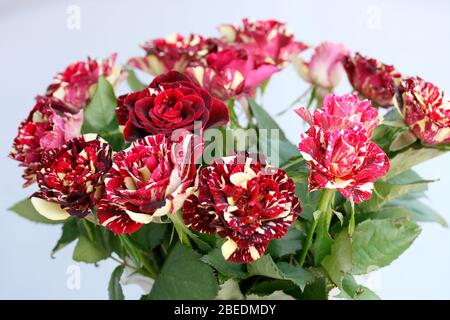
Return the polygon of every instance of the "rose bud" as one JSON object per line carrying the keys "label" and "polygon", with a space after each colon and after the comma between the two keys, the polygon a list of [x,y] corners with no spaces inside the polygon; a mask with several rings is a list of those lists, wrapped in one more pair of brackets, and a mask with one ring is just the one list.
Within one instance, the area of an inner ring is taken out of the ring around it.
{"label": "rose bud", "polygon": [[199,186],[195,193],[187,198],[183,207],[183,219],[186,225],[196,231],[210,234],[217,232],[219,236],[225,239],[221,249],[225,259],[232,262],[245,263],[254,261],[261,257],[269,245],[270,240],[282,238],[287,232],[289,227],[301,212],[301,207],[298,199],[295,194],[295,184],[286,174],[284,170],[268,166],[258,161],[243,155],[237,155],[223,158],[202,169],[199,174]]}
{"label": "rose bud", "polygon": [[313,114],[308,110],[302,107],[295,110],[298,115],[309,124],[318,126],[325,130],[330,131],[341,129],[352,128],[356,125],[364,128],[370,138],[374,130],[381,122],[383,118],[379,115],[377,110],[371,106],[371,102],[368,100],[359,100],[358,95],[354,94],[345,94],[343,95],[329,94],[324,97],[322,109],[316,109]]}
{"label": "rose bud", "polygon": [[21,124],[18,130],[18,134],[14,140],[12,150],[10,154],[11,158],[20,162],[20,165],[26,168],[22,177],[26,180],[24,187],[28,186],[36,180],[36,172],[40,170],[41,166],[41,157],[43,152],[48,149],[61,147],[69,140],[79,135],[83,119],[83,112],[74,115],[68,112],[67,107],[58,100],[47,97],[37,97],[35,105],[26,119]]}
{"label": "rose bud", "polygon": [[256,88],[269,78],[275,72],[280,69],[270,64],[262,64],[258,67],[251,56],[249,56],[245,50],[237,49],[226,49],[219,52],[209,54],[206,58],[207,63],[206,66],[200,65],[188,68],[185,73],[197,81],[197,83],[208,91],[215,97],[224,101],[241,96],[252,96]]}
{"label": "rose bud", "polygon": [[143,90],[123,95],[118,98],[118,106],[116,110],[119,125],[123,130],[124,136],[127,141],[132,141],[150,135],[162,133],[169,137],[174,130],[183,129],[193,132],[197,122],[200,122],[201,128],[205,129],[227,124],[229,120],[229,113],[225,104],[217,99],[210,96],[208,92],[194,83],[190,78],[175,71],[172,71],[166,74],[156,77],[148,87]]}
{"label": "rose bud", "polygon": [[67,106],[71,107],[74,113],[77,112],[87,105],[95,92],[95,86],[100,76],[104,77],[114,86],[118,84],[123,78],[123,73],[120,67],[114,66],[117,54],[111,54],[109,58],[104,60],[93,60],[89,56],[87,62],[83,61],[76,62],[68,66],[63,72],[59,73],[55,76],[52,84],[47,89],[46,95],[54,97],[64,102]]}
{"label": "rose bud", "polygon": [[401,81],[401,74],[395,70],[393,66],[384,64],[381,62],[371,58],[368,58],[356,53],[353,58],[349,57],[345,58],[344,66],[349,80],[354,89],[366,98],[372,100],[377,105],[383,107],[388,107],[393,105],[393,97],[396,85],[398,85]]}
{"label": "rose bud", "polygon": [[259,21],[251,22],[247,19],[243,19],[242,25],[238,26],[227,24],[219,26],[219,30],[222,34],[222,40],[225,45],[230,45],[247,50],[251,56],[253,56],[257,64],[268,63],[275,65],[279,67],[283,67],[289,63],[295,56],[307,48],[305,44],[295,41],[292,33],[287,28],[285,24],[274,20]]}
{"label": "rose bud", "polygon": [[396,96],[396,104],[403,114],[404,120],[416,137],[426,144],[434,145],[439,144],[446,144],[450,143],[450,98],[445,95],[444,91],[432,84],[418,77],[412,77],[404,80],[398,88],[398,92]]}
{"label": "rose bud", "polygon": [[40,190],[32,195],[31,200],[36,210],[48,219],[61,220],[74,216],[81,218],[90,213],[92,208],[102,197],[104,190],[104,176],[111,166],[112,148],[96,134],[87,134],[68,141],[64,146],[46,151],[42,156],[42,168],[37,175],[37,180]]}
{"label": "rose bud", "polygon": [[341,192],[344,197],[358,203],[370,199],[374,185],[374,181],[386,174],[390,169],[389,159],[382,149],[368,139],[366,131],[362,128],[357,126],[353,128],[331,131],[327,131],[317,126],[312,126],[308,131],[302,134],[298,149],[308,164],[310,173],[309,180],[309,190],[312,191],[325,188],[332,189],[336,189]]}
{"label": "rose bud", "polygon": [[146,52],[146,56],[142,57],[134,57],[129,60],[127,64],[145,72],[155,75],[160,75],[168,72],[174,70],[182,73],[190,64],[198,62],[202,59],[209,53],[217,50],[217,46],[212,40],[203,38],[202,36],[193,34],[187,37],[177,34],[164,38],[160,38],[146,42],[142,47]]}
{"label": "rose bud", "polygon": [[293,60],[294,64],[299,75],[306,81],[323,89],[331,90],[338,85],[342,74],[344,70],[342,64],[345,57],[350,52],[341,44],[325,42],[315,48],[312,56],[309,62],[304,61],[302,58],[298,57]]}
{"label": "rose bud", "polygon": [[137,140],[127,149],[116,154],[113,159],[113,165],[106,177],[106,200],[99,205],[97,216],[101,224],[115,233],[130,233],[135,231],[143,224],[154,222],[160,222],[161,217],[178,211],[183,204],[185,198],[192,193],[196,174],[196,168],[195,159],[201,154],[202,142],[200,138],[186,132],[173,142],[162,134],[150,136]]}

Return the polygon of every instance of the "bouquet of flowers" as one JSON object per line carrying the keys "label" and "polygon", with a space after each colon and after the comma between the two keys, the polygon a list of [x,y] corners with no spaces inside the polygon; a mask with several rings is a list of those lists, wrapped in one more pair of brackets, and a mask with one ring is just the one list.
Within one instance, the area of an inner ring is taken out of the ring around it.
{"label": "bouquet of flowers", "polygon": [[[416,76],[401,75],[393,66],[348,50],[341,44],[328,42],[312,47],[296,40],[285,24],[274,20],[254,21],[244,19],[240,25],[225,24],[219,27],[220,35],[212,39],[197,35],[175,35],[146,42],[142,46],[145,54],[129,59],[124,67],[117,66],[115,53],[105,60],[89,60],[73,63],[55,76],[47,91],[37,97],[30,114],[20,125],[10,156],[24,167],[24,188],[37,183],[38,188],[29,198],[14,205],[11,210],[32,221],[62,225],[62,234],[51,254],[77,240],[72,259],[78,262],[95,263],[108,258],[118,262],[108,286],[110,299],[124,299],[121,283],[126,278],[141,276],[150,280],[151,288],[142,299],[256,299],[260,298],[323,299],[334,297],[349,299],[377,299],[377,295],[354,278],[388,265],[406,250],[420,233],[419,221],[435,221],[446,226],[442,218],[422,201],[429,183],[412,170],[415,165],[440,155],[450,148],[450,100],[439,87]],[[262,105],[261,100],[270,78],[291,63],[311,87],[291,105],[293,119],[306,129],[293,144]],[[344,73],[354,90],[343,95],[332,93]],[[130,92],[116,97],[116,88],[127,80]],[[135,71],[148,73],[154,77],[149,84],[142,83]]]}

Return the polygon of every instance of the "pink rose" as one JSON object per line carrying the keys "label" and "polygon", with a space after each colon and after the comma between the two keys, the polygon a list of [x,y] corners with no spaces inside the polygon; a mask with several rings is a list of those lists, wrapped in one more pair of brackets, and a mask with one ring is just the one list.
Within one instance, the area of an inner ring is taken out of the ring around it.
{"label": "pink rose", "polygon": [[349,52],[342,44],[331,43],[329,42],[324,42],[315,48],[309,63],[298,56],[294,61],[297,71],[303,79],[312,84],[321,88],[330,90],[337,86],[344,70],[342,64],[345,57]]}

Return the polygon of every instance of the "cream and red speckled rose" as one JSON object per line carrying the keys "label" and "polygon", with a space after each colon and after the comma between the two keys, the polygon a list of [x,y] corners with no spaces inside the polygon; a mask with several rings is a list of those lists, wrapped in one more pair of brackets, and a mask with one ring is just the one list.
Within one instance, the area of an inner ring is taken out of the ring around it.
{"label": "cream and red speckled rose", "polygon": [[352,57],[348,56],[344,62],[344,66],[349,80],[354,89],[366,98],[372,100],[377,105],[383,107],[388,107],[393,105],[393,97],[395,92],[395,88],[401,81],[402,75],[391,65],[385,64],[375,59],[369,58],[357,53]]}
{"label": "cream and red speckled rose", "polygon": [[198,84],[207,90],[215,97],[221,100],[225,101],[232,98],[235,99],[241,96],[252,96],[256,88],[269,78],[275,72],[279,70],[276,66],[267,63],[256,65],[253,57],[248,55],[246,50],[229,48],[218,52],[209,54],[206,58],[206,63],[189,68],[184,72],[197,81]]}
{"label": "cream and red speckled rose", "polygon": [[240,263],[251,262],[262,256],[272,239],[279,239],[287,233],[288,228],[301,212],[301,207],[298,199],[295,194],[295,184],[286,174],[284,170],[268,166],[250,157],[243,155],[237,155],[219,159],[201,170],[199,174],[199,186],[195,193],[187,198],[183,207],[183,212],[182,216],[187,226],[196,231],[204,233],[217,233],[226,240],[222,246],[222,253],[226,260]]}
{"label": "cream and red speckled rose", "polygon": [[118,152],[113,159],[113,164],[105,179],[106,189],[106,198],[99,204],[97,216],[101,224],[116,233],[130,233],[135,231],[143,224],[154,222],[159,222],[161,217],[175,212],[181,208],[185,198],[191,194],[196,176],[196,158],[200,155],[203,144],[199,137],[187,132],[180,132],[178,139],[173,142],[162,134],[150,136],[135,141],[128,149]]}
{"label": "cream and red speckled rose", "polygon": [[404,118],[405,123],[409,126],[412,132],[425,144],[435,145],[440,144],[446,144],[450,143],[450,98],[445,95],[444,91],[433,84],[424,80],[419,77],[412,77],[404,80],[398,88],[398,92],[396,98],[396,102]]}
{"label": "cream and red speckled rose", "polygon": [[287,64],[298,54],[308,47],[304,44],[294,40],[294,35],[288,29],[284,23],[274,20],[250,21],[244,18],[241,25],[224,24],[220,26],[219,30],[222,34],[222,41],[224,46],[230,45],[234,47],[246,49],[248,53],[252,56],[257,64],[269,63],[279,67],[283,67]]}
{"label": "cream and red speckled rose", "polygon": [[26,181],[24,187],[29,185],[36,181],[36,172],[41,169],[41,163],[42,153],[46,150],[53,148],[61,147],[69,140],[79,135],[83,119],[83,111],[76,114],[71,114],[64,104],[56,99],[48,97],[37,97],[36,102],[28,117],[23,121],[19,127],[17,136],[14,140],[12,150],[10,154],[11,158],[20,162],[20,166],[25,167],[23,177]]}
{"label": "cream and red speckled rose", "polygon": [[179,34],[175,34],[164,38],[160,38],[148,41],[141,46],[146,52],[146,56],[140,57],[134,57],[129,60],[127,64],[131,66],[154,75],[160,75],[168,72],[174,70],[182,73],[189,65],[198,63],[201,60],[208,54],[217,50],[217,46],[214,41],[195,34],[185,37]]}
{"label": "cream and red speckled rose", "polygon": [[374,185],[374,181],[386,174],[389,170],[390,166],[388,157],[381,148],[369,140],[365,129],[357,125],[351,128],[329,131],[314,124],[308,131],[302,134],[298,149],[308,164],[310,173],[309,180],[309,190],[311,191],[325,188],[330,189],[336,189],[342,193],[346,198],[358,203],[370,199]]}
{"label": "cream and red speckled rose", "polygon": [[337,86],[344,71],[342,63],[349,52],[344,45],[336,43],[325,42],[314,48],[314,52],[311,57],[309,63],[299,56],[293,59],[294,64],[299,75],[306,81],[323,89],[330,90]]}
{"label": "cream and red speckled rose", "polygon": [[201,128],[205,129],[229,123],[229,111],[224,103],[213,97],[204,89],[198,86],[187,76],[175,71],[171,71],[154,79],[148,87],[140,91],[123,95],[118,98],[118,105],[116,110],[119,126],[123,128],[123,133],[126,140],[131,141],[147,136],[162,133],[169,137],[174,130],[183,129],[193,132],[195,128],[196,122],[200,122]]}
{"label": "cream and red speckled rose", "polygon": [[47,89],[46,95],[59,99],[69,107],[71,108],[74,113],[79,111],[87,105],[95,92],[95,86],[100,76],[105,77],[113,86],[118,84],[122,79],[124,74],[121,68],[114,65],[117,54],[111,54],[106,60],[95,60],[88,57],[87,61],[81,61],[70,64],[63,72],[59,73],[55,76],[52,84]]}
{"label": "cream and red speckled rose", "polygon": [[371,102],[368,100],[359,100],[358,95],[354,94],[345,94],[343,95],[329,94],[324,97],[322,109],[316,109],[313,114],[305,108],[299,108],[294,111],[304,120],[311,125],[316,125],[325,130],[329,131],[348,128],[352,128],[356,125],[364,128],[368,136],[371,137],[373,131],[381,122],[383,118],[376,109],[371,106]]}
{"label": "cream and red speckled rose", "polygon": [[37,174],[37,181],[40,189],[32,196],[31,201],[38,212],[49,219],[56,220],[62,220],[72,216],[81,218],[87,215],[101,198],[104,192],[104,176],[111,166],[112,149],[108,143],[95,134],[87,134],[71,140],[61,147],[48,150],[42,154],[42,168]]}

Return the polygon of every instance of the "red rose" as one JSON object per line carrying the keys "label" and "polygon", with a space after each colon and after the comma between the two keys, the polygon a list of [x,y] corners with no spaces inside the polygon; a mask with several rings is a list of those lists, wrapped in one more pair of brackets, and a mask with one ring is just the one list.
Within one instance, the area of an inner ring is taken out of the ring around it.
{"label": "red rose", "polygon": [[226,45],[234,46],[245,49],[253,56],[257,64],[269,63],[281,67],[285,66],[289,62],[299,53],[307,48],[305,44],[295,41],[292,33],[287,28],[285,24],[275,20],[257,21],[252,22],[247,19],[243,19],[242,25],[238,26],[227,24],[220,26],[219,30],[223,35],[222,39]]}
{"label": "red rose", "polygon": [[316,109],[312,115],[308,109],[300,108],[295,110],[299,116],[311,125],[316,125],[327,131],[331,131],[341,129],[352,128],[355,126],[362,126],[366,131],[368,136],[370,137],[374,129],[378,126],[382,119],[377,110],[371,106],[371,102],[368,100],[359,100],[358,95],[354,94],[345,94],[340,96],[335,94],[329,94],[324,97],[323,106],[321,109]]}
{"label": "red rose", "polygon": [[444,91],[432,84],[418,77],[413,77],[404,80],[398,88],[397,103],[403,115],[405,122],[410,128],[413,133],[425,144],[446,144],[450,143],[450,98],[445,95]]}
{"label": "red rose", "polygon": [[217,45],[211,39],[206,39],[199,35],[192,34],[188,37],[177,34],[165,38],[160,38],[146,42],[142,47],[146,52],[146,56],[142,57],[134,57],[129,60],[127,64],[131,66],[154,75],[160,75],[168,72],[172,70],[183,72],[190,64],[194,64],[206,56],[208,53],[216,51]]}
{"label": "red rose", "polygon": [[221,100],[225,101],[231,98],[236,98],[242,95],[253,96],[255,89],[271,76],[275,72],[279,70],[278,67],[265,63],[257,66],[252,57],[248,55],[246,51],[241,49],[226,49],[215,53],[209,54],[206,58],[206,65],[200,65],[188,68],[185,73],[189,75],[199,83],[204,88],[210,92],[215,97]]}
{"label": "red rose", "polygon": [[156,77],[148,87],[141,91],[129,93],[118,98],[117,114],[119,126],[124,127],[124,136],[127,141],[132,141],[150,135],[162,133],[168,136],[176,129],[185,129],[192,132],[194,128],[195,122],[200,122],[203,129],[227,124],[229,120],[229,113],[225,104],[213,97],[205,90],[197,86],[190,78],[175,71],[172,71],[166,74]]}
{"label": "red rose", "polygon": [[375,59],[364,57],[357,52],[353,58],[347,57],[344,62],[344,67],[346,71],[348,78],[354,89],[366,98],[371,100],[376,104],[382,107],[388,107],[393,105],[393,97],[396,85],[398,85],[401,80],[401,74],[391,65],[387,65]]}
{"label": "red rose", "polygon": [[71,64],[62,72],[56,75],[52,84],[48,87],[46,95],[54,97],[64,102],[67,106],[72,108],[73,112],[77,112],[87,105],[95,92],[94,87],[100,76],[105,77],[112,85],[116,85],[121,79],[121,68],[114,66],[117,54],[111,54],[109,58],[104,60],[93,60],[89,56],[87,62],[81,61]]}
{"label": "red rose", "polygon": [[199,187],[195,194],[188,197],[185,202],[182,216],[186,225],[196,231],[204,233],[213,233],[217,231],[219,235],[226,240],[222,247],[222,252],[226,260],[240,263],[251,262],[262,256],[272,239],[279,239],[287,233],[288,228],[301,212],[300,204],[295,194],[295,184],[286,174],[284,170],[268,166],[249,157],[239,155],[223,158],[202,169],[199,175]]}
{"label": "red rose", "polygon": [[127,149],[116,154],[113,160],[113,166],[105,178],[106,190],[106,198],[99,204],[97,216],[101,224],[116,233],[130,233],[135,231],[143,224],[159,221],[162,216],[172,213],[180,209],[185,198],[190,194],[196,175],[195,159],[202,144],[194,134],[186,133],[181,135],[179,140],[172,142],[162,134],[147,137],[137,140]]}
{"label": "red rose", "polygon": [[299,146],[300,153],[307,162],[310,170],[309,183],[309,190],[312,191],[323,188],[336,189],[342,193],[345,197],[352,200],[357,203],[370,199],[373,189],[374,181],[386,174],[390,167],[388,158],[382,149],[368,139],[366,130],[357,126],[350,128],[331,131],[327,131],[317,126],[312,126],[306,133],[302,134]]}
{"label": "red rose", "polygon": [[104,176],[111,166],[111,158],[112,150],[110,146],[96,134],[87,134],[70,140],[63,147],[48,150],[42,156],[42,168],[37,175],[37,180],[40,190],[33,195],[31,200],[37,211],[46,217],[50,219],[58,220],[67,218],[71,215],[81,218],[90,213],[92,208],[102,196],[104,189]]}
{"label": "red rose", "polygon": [[13,147],[10,156],[13,159],[19,161],[21,166],[26,167],[23,177],[26,181],[24,186],[28,186],[36,180],[36,172],[40,170],[41,166],[41,157],[43,152],[48,149],[60,147],[69,140],[79,135],[83,119],[83,112],[74,115],[68,112],[67,107],[58,100],[47,97],[37,97],[35,105],[29,115],[21,124],[18,130],[18,134],[14,140]]}

